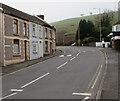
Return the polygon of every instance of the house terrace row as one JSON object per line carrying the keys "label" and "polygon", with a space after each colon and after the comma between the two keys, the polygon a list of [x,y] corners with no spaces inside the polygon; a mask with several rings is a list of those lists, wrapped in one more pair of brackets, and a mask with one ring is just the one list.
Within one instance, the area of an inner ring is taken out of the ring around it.
{"label": "house terrace row", "polygon": [[4,66],[16,63],[23,62],[23,61],[36,59],[44,56],[48,54],[53,54],[56,50],[56,44],[55,39],[56,29],[51,25],[44,21],[44,17],[43,15],[35,16],[30,15],[23,12],[15,9],[4,4],[0,4],[0,63],[3,67]]}

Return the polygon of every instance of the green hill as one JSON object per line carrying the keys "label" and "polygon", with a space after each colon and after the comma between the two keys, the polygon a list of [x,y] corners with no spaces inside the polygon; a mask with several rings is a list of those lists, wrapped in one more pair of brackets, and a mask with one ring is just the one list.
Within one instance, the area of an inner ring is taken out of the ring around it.
{"label": "green hill", "polygon": [[[56,27],[57,31],[57,41],[59,44],[60,46],[62,43],[63,39],[63,35],[66,34],[69,36],[72,36],[70,37],[72,38],[68,37],[71,38],[68,40],[71,40],[71,43],[75,41],[76,40],[72,40],[75,39],[75,35],[77,30],[78,22],[82,19],[88,20],[92,21],[96,26],[96,21],[98,20],[99,14],[97,15],[93,15],[81,17],[67,19],[60,21],[52,23],[51,24]],[[118,19],[117,14],[117,12],[109,12],[108,14],[109,16],[113,16],[113,18],[111,22],[111,26],[112,25],[117,22],[117,17]]]}

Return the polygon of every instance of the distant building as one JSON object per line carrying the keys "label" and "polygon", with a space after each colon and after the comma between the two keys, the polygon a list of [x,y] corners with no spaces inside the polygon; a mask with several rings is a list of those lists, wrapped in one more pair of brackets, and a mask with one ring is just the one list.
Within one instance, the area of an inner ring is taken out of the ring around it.
{"label": "distant building", "polygon": [[111,42],[112,48],[114,48],[120,50],[120,0],[118,3],[118,22],[113,25],[112,29],[112,33],[111,33],[107,36],[111,37]]}
{"label": "distant building", "polygon": [[112,41],[112,48],[119,49],[120,49],[120,21],[118,22],[113,26],[112,31],[113,31],[112,34],[111,43]]}
{"label": "distant building", "polygon": [[[15,9],[4,4],[0,4],[0,62],[1,66],[4,66],[16,63],[22,62],[28,60],[36,59],[44,56],[45,52],[44,50],[46,49],[48,53],[47,54],[51,54],[55,52],[56,48],[55,36],[56,30],[54,27],[43,20],[44,16],[43,15],[38,17],[36,16],[32,16],[21,11]],[[49,39],[45,39],[44,37],[44,34],[46,34],[48,38]],[[48,32],[46,33],[44,29],[47,29]],[[45,44],[46,43],[48,44]]]}

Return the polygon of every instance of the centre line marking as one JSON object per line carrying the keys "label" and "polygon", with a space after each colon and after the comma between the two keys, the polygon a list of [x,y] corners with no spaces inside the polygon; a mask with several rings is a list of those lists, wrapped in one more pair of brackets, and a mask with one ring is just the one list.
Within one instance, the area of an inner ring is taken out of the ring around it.
{"label": "centre line marking", "polygon": [[75,56],[77,56],[81,53],[79,53]]}
{"label": "centre line marking", "polygon": [[72,57],[74,58],[70,59],[70,61],[71,61],[77,57]]}
{"label": "centre line marking", "polygon": [[91,97],[86,97],[81,101],[85,101]]}
{"label": "centre line marking", "polygon": [[91,96],[93,94],[89,93],[72,93],[72,95],[76,95],[85,96]]}
{"label": "centre line marking", "polygon": [[70,54],[66,56],[70,57],[73,55]]}
{"label": "centre line marking", "polygon": [[12,89],[9,91],[16,92],[22,92],[24,90],[20,89]]}
{"label": "centre line marking", "polygon": [[17,92],[15,93],[13,93],[2,98],[0,98],[1,99],[5,99],[9,97],[13,96],[17,94]]}
{"label": "centre line marking", "polygon": [[32,81],[22,86],[21,88],[23,88],[37,81],[50,74],[49,72],[45,74]]}
{"label": "centre line marking", "polygon": [[69,62],[66,62],[63,64],[56,68],[58,69],[62,67],[68,63]]}
{"label": "centre line marking", "polygon": [[59,57],[64,57],[64,55],[60,55]]}

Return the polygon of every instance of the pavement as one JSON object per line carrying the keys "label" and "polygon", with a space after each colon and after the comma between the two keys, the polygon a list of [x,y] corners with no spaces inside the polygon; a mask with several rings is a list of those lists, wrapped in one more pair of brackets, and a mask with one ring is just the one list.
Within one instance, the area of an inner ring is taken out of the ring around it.
{"label": "pavement", "polygon": [[120,88],[119,77],[118,79],[120,72],[120,61],[119,63],[120,59],[120,52],[117,51],[109,48],[104,48],[106,49],[101,49],[102,52],[107,54],[107,60],[108,58],[107,67],[106,74],[104,80],[102,90],[101,99],[108,99],[112,101],[120,101],[120,93],[119,89],[120,91],[119,86]]}
{"label": "pavement", "polygon": [[56,50],[56,53],[48,55],[47,55],[44,57],[32,60],[25,61],[20,63],[9,65],[2,68],[2,73],[1,74],[2,76],[7,75],[16,71],[18,71],[22,69],[24,69],[30,66],[35,64],[46,60],[52,58],[61,54],[62,54],[62,51],[60,50]]}

